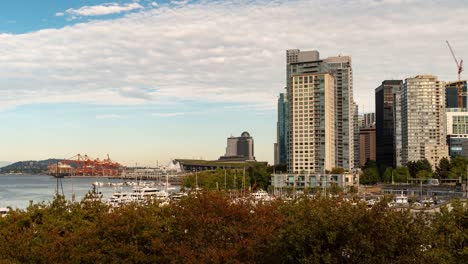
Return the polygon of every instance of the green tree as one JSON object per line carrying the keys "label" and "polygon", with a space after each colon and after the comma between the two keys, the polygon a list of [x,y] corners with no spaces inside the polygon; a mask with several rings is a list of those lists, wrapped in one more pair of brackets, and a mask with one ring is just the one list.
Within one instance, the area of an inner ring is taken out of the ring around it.
{"label": "green tree", "polygon": [[387,183],[392,182],[392,178],[393,168],[391,167],[387,167],[385,170],[384,174],[383,175],[383,181]]}
{"label": "green tree", "polygon": [[460,177],[465,178],[466,176],[466,168],[468,164],[468,162],[467,158],[459,156],[457,156],[451,160],[451,164],[450,169],[449,178],[455,179]]}
{"label": "green tree", "polygon": [[443,157],[444,158],[440,159],[438,166],[436,168],[435,175],[433,175],[437,178],[441,179],[445,179],[449,178],[450,174],[451,165],[449,160],[447,158]]}
{"label": "green tree", "polygon": [[410,176],[409,169],[406,167],[402,166],[398,166],[393,172],[394,181],[400,183],[407,182],[407,180]]}
{"label": "green tree", "polygon": [[364,169],[360,176],[360,183],[365,185],[370,184],[376,184],[380,180],[378,168],[374,167],[370,168],[368,168]]}
{"label": "green tree", "polygon": [[337,168],[333,168],[330,172],[330,174],[343,174],[345,173],[345,169],[341,167],[335,167]]}

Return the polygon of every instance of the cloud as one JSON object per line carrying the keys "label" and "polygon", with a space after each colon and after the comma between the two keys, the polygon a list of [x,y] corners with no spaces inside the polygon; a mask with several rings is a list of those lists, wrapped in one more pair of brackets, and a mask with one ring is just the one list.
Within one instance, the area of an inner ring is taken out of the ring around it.
{"label": "cloud", "polygon": [[[436,74],[443,80],[454,80],[457,76],[455,67],[445,43],[446,38],[450,41],[458,57],[468,58],[468,26],[467,6],[457,1],[436,2],[415,0],[349,1],[340,0],[296,1],[237,0],[233,1],[201,1],[179,6],[160,3],[158,8],[144,9],[113,20],[95,20],[58,29],[48,29],[20,35],[0,34],[0,109],[24,104],[74,102],[100,104],[134,105],[167,103],[180,101],[215,102],[248,105],[255,109],[274,109],[278,93],[285,87],[285,50],[290,48],[317,49],[323,58],[340,54],[352,56],[354,71],[354,94],[361,110],[373,112],[374,90],[384,79],[399,79],[421,74]],[[134,87],[158,87],[157,92]],[[90,11],[82,14],[97,14]]]}
{"label": "cloud", "polygon": [[134,3],[129,3],[121,5],[117,3],[105,3],[101,5],[89,6],[84,6],[77,9],[72,8],[68,9],[64,12],[56,13],[56,16],[63,16],[65,13],[69,15],[74,18],[82,16],[100,16],[114,14],[142,9],[143,9],[143,6],[136,2],[132,2]]}
{"label": "cloud", "polygon": [[147,100],[151,100],[152,98],[151,94],[148,92],[141,89],[136,88],[132,87],[122,87],[124,88],[120,88],[119,92],[121,96],[125,97],[132,98]]}
{"label": "cloud", "polygon": [[184,115],[186,114],[182,112],[174,112],[172,113],[152,113],[151,116],[158,117],[172,117]]}

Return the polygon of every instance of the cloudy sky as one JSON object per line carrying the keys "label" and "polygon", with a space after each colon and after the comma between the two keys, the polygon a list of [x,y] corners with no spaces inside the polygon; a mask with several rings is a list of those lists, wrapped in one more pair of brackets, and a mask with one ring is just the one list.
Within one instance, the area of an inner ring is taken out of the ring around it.
{"label": "cloudy sky", "polygon": [[374,112],[374,89],[385,79],[399,79],[421,74],[433,74],[444,80],[456,80],[456,67],[444,40],[450,41],[458,57],[468,58],[468,5],[463,1],[397,0],[301,0],[173,1],[120,0],[111,2],[100,0],[77,1],[37,0],[5,0],[0,2],[0,161],[13,161],[54,157],[67,158],[79,153],[86,153],[93,157],[103,157],[108,153],[116,160],[128,165],[166,163],[172,157],[215,159],[224,153],[226,137],[248,130],[254,138],[256,159],[273,161],[273,144],[275,140],[276,98],[285,86],[285,49],[297,48],[305,50],[318,49],[323,56],[352,55],[354,71],[354,95],[361,112]]}

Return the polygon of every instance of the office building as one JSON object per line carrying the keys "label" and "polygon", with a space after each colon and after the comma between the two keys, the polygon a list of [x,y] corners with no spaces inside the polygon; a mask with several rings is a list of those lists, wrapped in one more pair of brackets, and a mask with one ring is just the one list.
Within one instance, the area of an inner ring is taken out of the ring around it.
{"label": "office building", "polygon": [[[426,158],[434,169],[440,159],[447,156],[446,150],[445,111],[445,84],[434,76],[430,75],[419,75],[413,78],[407,78],[401,88],[401,112],[402,134],[402,164],[405,165],[410,161],[417,161]],[[377,142],[380,140],[377,136]]]}
{"label": "office building", "polygon": [[447,133],[448,155],[452,158],[459,156],[465,156],[468,152],[468,108],[447,108],[446,111]]}
{"label": "office building", "polygon": [[462,92],[465,94],[462,98],[462,104],[461,108],[467,108],[467,95],[466,97],[467,89],[467,81],[465,80],[463,81],[459,81],[447,83],[445,89],[446,103],[445,101],[446,107],[447,108],[459,108],[458,103],[458,91],[457,87],[459,86],[462,88]]}
{"label": "office building", "polygon": [[394,108],[393,104],[394,104],[393,92],[401,86],[403,80],[384,80],[380,86],[375,89],[375,114],[376,136],[376,146],[377,150],[376,157],[376,161],[379,166],[390,167],[394,166],[395,163],[394,158]]}
{"label": "office building", "polygon": [[375,113],[367,113],[363,114],[363,121],[362,119],[361,127],[375,126],[376,122]]}
{"label": "office building", "polygon": [[291,98],[290,103],[292,112],[291,117],[291,165],[291,173],[322,173],[335,167],[335,135],[334,131],[335,127],[334,80],[333,76],[327,73],[301,74],[292,76]]}
{"label": "office building", "polygon": [[227,138],[227,144],[225,156],[221,156],[219,160],[234,161],[243,161],[250,160],[255,161],[254,152],[254,143],[253,139],[248,132],[243,132],[240,137],[236,137],[230,136],[232,137]]}
{"label": "office building", "polygon": [[274,164],[276,165],[283,164],[287,164],[287,134],[286,136],[287,130],[287,116],[288,104],[285,93],[280,93],[278,100],[277,107],[277,141],[275,144],[275,160]]}
{"label": "office building", "polygon": [[359,154],[360,166],[363,167],[369,159],[370,160],[375,160],[376,158],[376,131],[375,126],[369,126],[365,127],[361,127],[360,130]]}

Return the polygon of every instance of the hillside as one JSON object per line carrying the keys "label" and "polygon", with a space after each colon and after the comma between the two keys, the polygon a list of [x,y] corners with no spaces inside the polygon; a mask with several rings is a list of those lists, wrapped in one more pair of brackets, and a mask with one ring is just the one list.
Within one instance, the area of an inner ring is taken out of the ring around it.
{"label": "hillside", "polygon": [[20,161],[0,168],[0,173],[30,173],[28,174],[46,173],[48,165],[60,161],[59,159],[46,159],[48,160],[32,161]]}

